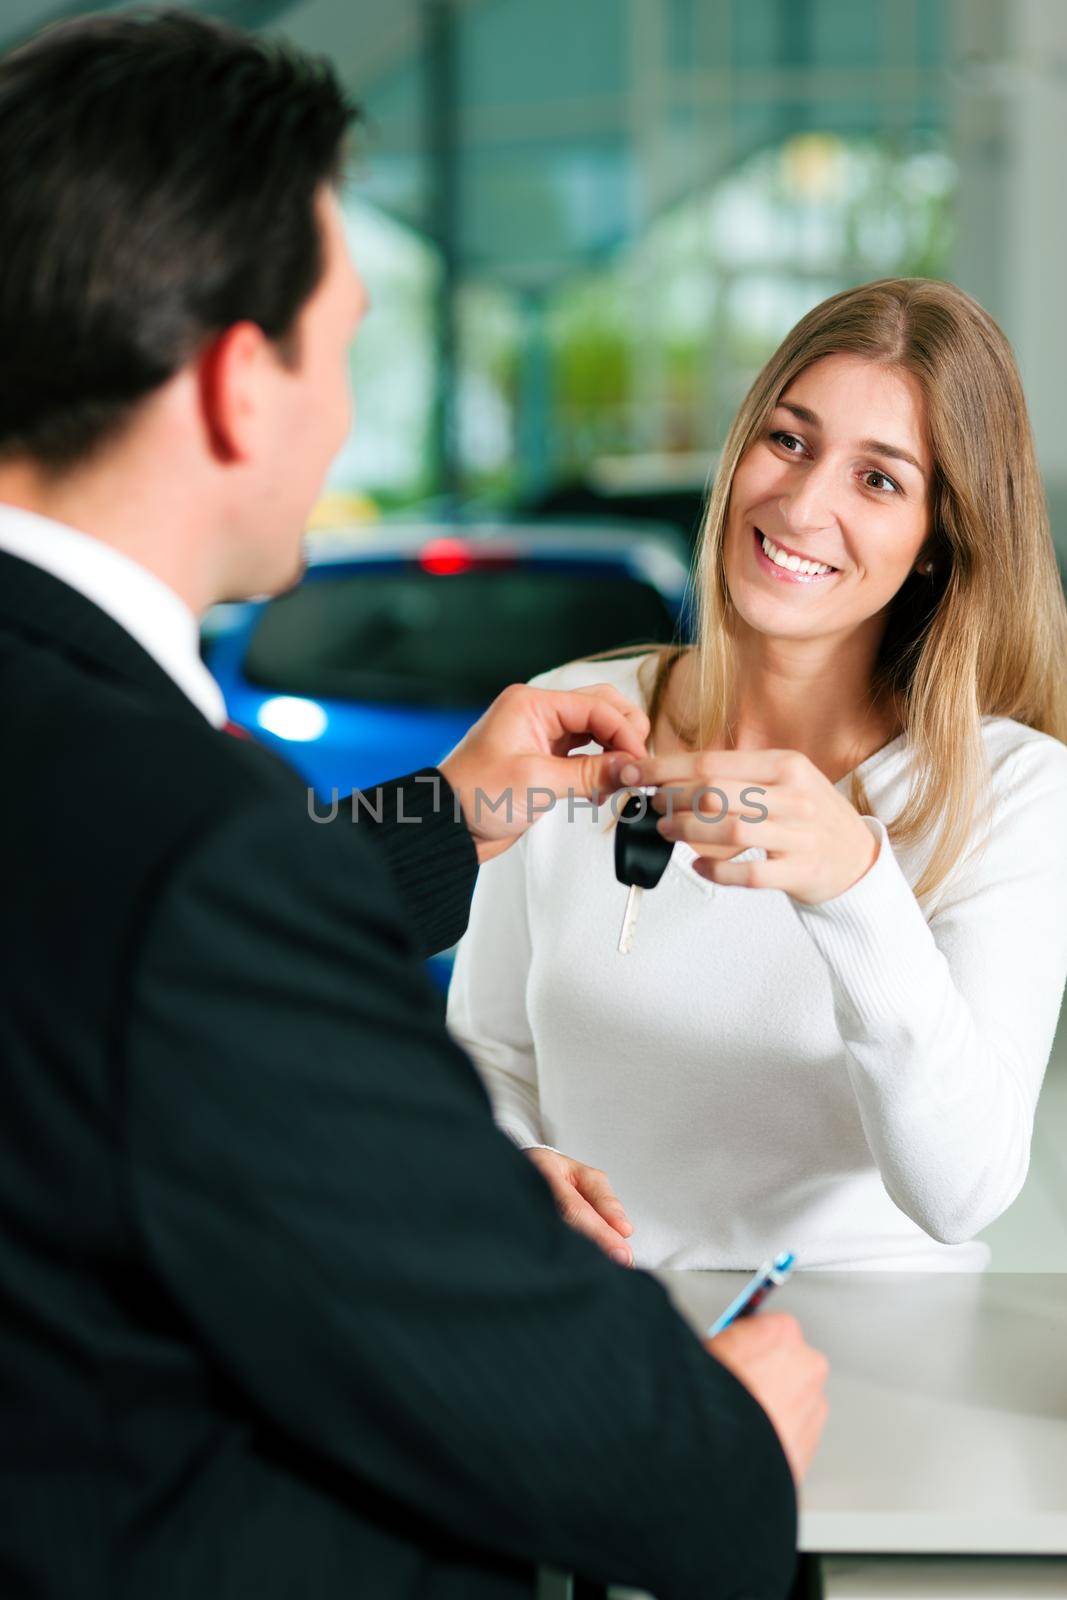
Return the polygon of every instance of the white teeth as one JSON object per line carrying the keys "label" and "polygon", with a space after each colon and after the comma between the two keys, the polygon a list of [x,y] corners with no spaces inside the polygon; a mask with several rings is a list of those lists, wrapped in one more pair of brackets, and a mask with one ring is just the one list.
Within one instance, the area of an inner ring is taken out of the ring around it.
{"label": "white teeth", "polygon": [[788,555],[772,543],[767,537],[761,533],[762,546],[767,556],[778,565],[806,576],[821,575],[835,570],[831,566],[800,558],[794,555]]}

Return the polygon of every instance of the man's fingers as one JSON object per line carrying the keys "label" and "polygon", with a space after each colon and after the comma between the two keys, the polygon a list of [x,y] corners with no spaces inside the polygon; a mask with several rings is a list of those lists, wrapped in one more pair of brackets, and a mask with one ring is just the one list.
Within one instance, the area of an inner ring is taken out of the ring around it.
{"label": "man's fingers", "polygon": [[769,1343],[781,1345],[796,1346],[803,1344],[804,1338],[802,1327],[796,1316],[792,1312],[774,1311],[761,1311],[758,1317],[753,1316],[748,1322],[749,1331],[757,1338],[766,1338]]}
{"label": "man's fingers", "polygon": [[747,1358],[757,1357],[767,1352],[782,1348],[798,1348],[803,1342],[802,1330],[796,1318],[790,1313],[764,1311],[759,1314],[736,1319],[723,1332],[706,1342],[708,1350],[730,1365],[737,1351],[742,1351]]}
{"label": "man's fingers", "polygon": [[621,757],[617,754],[606,753],[601,755],[588,755],[550,759],[546,764],[545,777],[546,787],[551,787],[556,794],[563,794],[569,792],[602,802],[619,789],[618,770],[620,760],[629,760],[628,756]]}
{"label": "man's fingers", "polygon": [[529,766],[528,773],[532,785],[550,790],[558,798],[568,795],[581,796],[598,803],[604,802],[619,789],[618,770],[620,764],[630,761],[630,755],[607,752],[603,754],[548,757],[539,758]]}
{"label": "man's fingers", "polygon": [[635,705],[610,686],[555,693],[548,696],[546,707],[558,724],[553,738],[560,740],[573,733],[586,733],[588,741],[594,741],[607,750],[619,750],[639,760],[644,759],[649,727],[647,716]]}
{"label": "man's fingers", "polygon": [[606,700],[622,712],[638,734],[644,747],[651,731],[651,724],[647,715],[641,707],[627,697],[615,686],[609,683],[599,683],[583,687],[579,693],[594,699]]}
{"label": "man's fingers", "polygon": [[642,716],[639,720],[620,708],[604,700],[583,697],[586,712],[585,725],[588,729],[589,737],[608,751],[615,750],[640,759],[645,753],[647,736],[647,720]]}
{"label": "man's fingers", "polygon": [[615,752],[618,762],[643,759],[649,728],[648,715],[612,685],[595,685],[586,690],[556,691],[514,683],[506,688],[438,767],[458,799],[481,860],[488,860],[546,810],[543,796],[533,794],[534,789],[547,790],[550,799],[602,803],[619,787],[614,766],[599,757],[583,757],[570,754],[583,745],[596,744],[605,752]]}

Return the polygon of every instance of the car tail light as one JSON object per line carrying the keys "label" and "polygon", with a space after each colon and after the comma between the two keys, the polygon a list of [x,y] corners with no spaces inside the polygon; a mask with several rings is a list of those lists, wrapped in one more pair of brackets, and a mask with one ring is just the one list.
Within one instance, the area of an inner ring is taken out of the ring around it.
{"label": "car tail light", "polygon": [[419,558],[420,564],[425,571],[438,575],[452,575],[470,570],[473,560],[469,547],[462,540],[443,537],[431,541],[422,548]]}
{"label": "car tail light", "polygon": [[430,541],[422,547],[418,559],[423,570],[434,575],[453,575],[474,570],[497,569],[517,564],[517,554],[514,550],[498,547],[488,550],[482,550],[461,539],[452,537],[440,537]]}

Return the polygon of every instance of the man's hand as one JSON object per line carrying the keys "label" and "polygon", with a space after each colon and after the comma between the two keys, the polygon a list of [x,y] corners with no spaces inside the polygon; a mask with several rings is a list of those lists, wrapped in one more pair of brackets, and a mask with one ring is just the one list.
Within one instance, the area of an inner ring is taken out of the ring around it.
{"label": "man's hand", "polygon": [[[499,854],[518,838],[536,818],[569,794],[588,800],[603,800],[618,787],[617,768],[629,758],[644,758],[650,722],[644,713],[610,684],[597,684],[575,691],[553,691],[516,684],[504,690],[439,767],[460,802],[481,863]],[[569,752],[593,741],[605,752],[570,758]]]}
{"label": "man's hand", "polygon": [[803,1479],[814,1456],[829,1411],[824,1390],[829,1367],[825,1356],[805,1343],[798,1321],[789,1314],[764,1312],[737,1320],[706,1344],[707,1349],[734,1373],[762,1406],[775,1427],[797,1484]]}
{"label": "man's hand", "polygon": [[611,1259],[624,1266],[633,1266],[633,1252],[623,1241],[634,1231],[622,1206],[614,1194],[605,1173],[546,1148],[532,1147],[525,1152],[547,1182],[563,1219],[568,1225],[592,1239]]}

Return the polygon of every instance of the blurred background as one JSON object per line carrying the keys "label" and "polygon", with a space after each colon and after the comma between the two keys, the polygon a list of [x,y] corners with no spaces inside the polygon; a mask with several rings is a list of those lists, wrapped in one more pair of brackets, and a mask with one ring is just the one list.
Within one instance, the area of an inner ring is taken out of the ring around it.
{"label": "blurred background", "polygon": [[[1067,429],[1060,424],[1067,357],[1067,217],[1060,176],[1067,130],[1067,7],[1062,0],[206,0],[196,8],[330,57],[365,113],[344,195],[350,241],[373,304],[351,356],[357,420],[312,518],[311,567],[301,588],[273,604],[220,608],[205,624],[205,649],[235,718],[287,753],[322,797],[438,760],[504,684],[600,648],[684,635],[686,572],[708,483],[730,418],[760,366],[803,312],[837,289],[889,274],[944,276],[978,296],[1013,340],[1027,391],[1062,567],[1067,563]],[[1032,1174],[1022,1197],[990,1234],[997,1268],[1067,1270],[1067,1049],[1063,1028],[1039,1115]],[[0,46],[68,14],[128,6],[3,0]]]}

